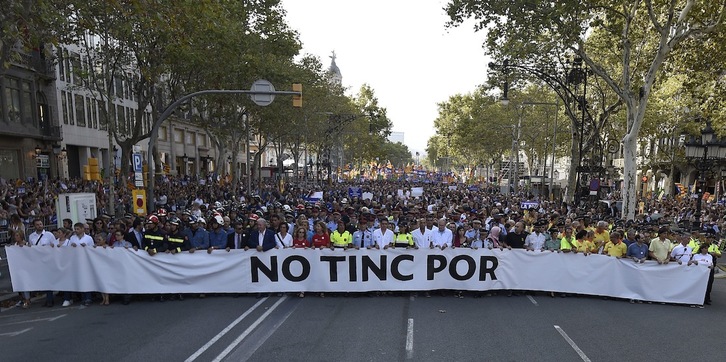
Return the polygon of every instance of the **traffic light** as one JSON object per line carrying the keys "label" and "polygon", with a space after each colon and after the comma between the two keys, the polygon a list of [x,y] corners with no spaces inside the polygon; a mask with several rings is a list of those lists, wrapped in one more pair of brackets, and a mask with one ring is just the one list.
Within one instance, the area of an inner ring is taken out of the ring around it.
{"label": "traffic light", "polygon": [[300,95],[293,95],[293,107],[300,108],[302,107],[303,98],[302,95],[302,84],[298,83],[294,83],[293,85],[292,83],[292,91],[295,92],[300,92]]}

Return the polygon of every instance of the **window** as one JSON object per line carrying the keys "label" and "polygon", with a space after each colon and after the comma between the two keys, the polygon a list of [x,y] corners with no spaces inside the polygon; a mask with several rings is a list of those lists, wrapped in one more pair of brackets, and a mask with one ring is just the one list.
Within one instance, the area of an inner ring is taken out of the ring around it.
{"label": "window", "polygon": [[66,69],[65,62],[64,51],[61,49],[59,49],[58,54],[58,65],[59,79],[64,81],[65,77]]}
{"label": "window", "polygon": [[201,134],[201,133],[197,135],[197,143],[198,145],[203,147],[207,147],[207,135],[205,134]]}
{"label": "window", "polygon": [[78,126],[85,127],[86,125],[84,98],[84,97],[76,93],[75,98],[75,106],[76,118],[76,122]]}
{"label": "window", "polygon": [[116,118],[114,118],[113,123],[116,128],[117,132],[122,135],[126,135],[127,134],[125,129],[124,128],[125,123],[124,120],[124,110],[122,106],[118,105],[114,105]]}
{"label": "window", "polygon": [[168,128],[165,126],[161,126],[159,129],[158,139],[161,141],[167,141],[168,137],[167,132],[168,132]]}
{"label": "window", "polygon": [[[96,100],[98,108],[99,122],[99,130],[107,130],[108,123],[112,118],[112,109],[106,107],[107,102],[103,102]],[[105,113],[105,118],[103,117]]]}
{"label": "window", "polygon": [[184,131],[180,129],[175,129],[174,132],[174,142],[177,143],[182,143],[184,138]]}
{"label": "window", "polygon": [[64,125],[65,124],[69,124],[69,118],[67,104],[67,92],[63,91],[61,91],[62,115]]}
{"label": "window", "polygon": [[134,131],[135,122],[133,109],[125,107],[126,121],[127,124],[126,127],[130,136]]}
{"label": "window", "polygon": [[10,77],[6,78],[5,94],[7,110],[6,109],[7,114],[3,114],[3,118],[5,118],[10,122],[22,123],[38,127],[33,116],[33,102],[31,92],[31,86],[29,81]]}
{"label": "window", "polygon": [[115,75],[114,80],[114,94],[116,97],[123,98],[123,82],[121,78]]}
{"label": "window", "polygon": [[32,125],[37,127],[36,123],[33,116],[33,108],[31,93],[31,87],[30,82],[22,80],[24,81],[20,81],[21,85],[21,112],[22,122],[27,125]]}
{"label": "window", "polygon": [[15,78],[7,78],[6,81],[5,95],[7,107],[7,120],[10,122],[14,122],[19,123],[21,119],[20,113],[21,109],[20,101],[21,103],[19,80]]}
{"label": "window", "polygon": [[71,80],[71,76],[72,70],[70,67],[70,55],[68,50],[64,48],[62,50],[62,60],[64,65],[65,71],[65,77],[60,79],[63,81],[69,83]]}
{"label": "window", "polygon": [[0,150],[0,177],[7,179],[16,179],[20,177],[19,169],[20,170],[17,151],[13,150],[6,150],[2,149],[4,150]]}
{"label": "window", "polygon": [[195,145],[196,143],[196,137],[194,132],[187,131],[186,133],[185,142],[186,145]]}
{"label": "window", "polygon": [[82,70],[80,58],[80,55],[76,53],[71,53],[71,66],[72,72],[70,82],[76,84],[80,85],[82,83],[78,75],[81,71]]}

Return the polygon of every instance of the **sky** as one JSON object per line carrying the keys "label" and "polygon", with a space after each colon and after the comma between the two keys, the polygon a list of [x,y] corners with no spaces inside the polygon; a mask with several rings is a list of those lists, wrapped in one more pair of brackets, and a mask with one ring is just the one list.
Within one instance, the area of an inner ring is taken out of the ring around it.
{"label": "sky", "polygon": [[435,134],[433,124],[438,115],[437,104],[456,94],[474,91],[476,86],[485,82],[489,60],[482,47],[485,37],[485,33],[474,33],[472,20],[459,27],[448,29],[444,26],[448,18],[442,9],[448,2],[441,0],[283,0],[289,26],[298,32],[303,46],[302,54],[310,54],[320,57],[326,69],[330,64],[330,53],[335,50],[337,64],[341,71],[343,86],[347,87],[349,95],[354,96],[362,84],[369,84],[373,89],[381,107],[386,108],[395,132],[404,132],[405,143],[411,151],[424,153],[428,139]]}

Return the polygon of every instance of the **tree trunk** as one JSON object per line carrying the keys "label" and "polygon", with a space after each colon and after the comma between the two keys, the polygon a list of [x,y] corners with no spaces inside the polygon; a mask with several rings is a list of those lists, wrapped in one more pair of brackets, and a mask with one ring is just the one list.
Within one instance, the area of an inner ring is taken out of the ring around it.
{"label": "tree trunk", "polygon": [[[624,166],[622,192],[623,208],[622,217],[628,220],[634,220],[636,207],[637,195],[636,191],[637,177],[637,165],[636,161],[637,151],[637,136],[638,132],[633,126],[622,140],[624,149]],[[628,109],[628,123],[635,122],[634,118],[636,117],[635,111]]]}
{"label": "tree trunk", "polygon": [[579,153],[579,146],[577,137],[573,136],[571,142],[571,147],[570,151],[571,159],[569,167],[568,177],[567,184],[563,201],[568,202],[566,203],[570,204],[574,202],[574,196],[576,191],[577,185],[577,161],[580,157],[578,151]]}

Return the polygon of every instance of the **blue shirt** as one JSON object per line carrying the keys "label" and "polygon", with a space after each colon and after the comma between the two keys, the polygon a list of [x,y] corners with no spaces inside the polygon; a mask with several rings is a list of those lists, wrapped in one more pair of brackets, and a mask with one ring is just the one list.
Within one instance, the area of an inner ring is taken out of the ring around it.
{"label": "blue shirt", "polygon": [[215,231],[209,231],[209,246],[218,249],[222,249],[226,248],[227,242],[227,234],[220,226],[215,233]]}
{"label": "blue shirt", "polygon": [[368,230],[358,230],[353,233],[353,243],[355,247],[364,248],[371,247],[373,246],[372,233]]}
{"label": "blue shirt", "polygon": [[648,245],[647,245],[643,243],[643,244],[639,246],[638,243],[633,243],[627,248],[627,252],[626,256],[629,257],[634,257],[638,259],[644,259],[648,255],[649,249]]}
{"label": "blue shirt", "polygon": [[205,229],[200,227],[195,231],[190,229],[189,233],[189,237],[190,243],[192,248],[199,249],[208,249],[210,245],[209,242],[209,234]]}

